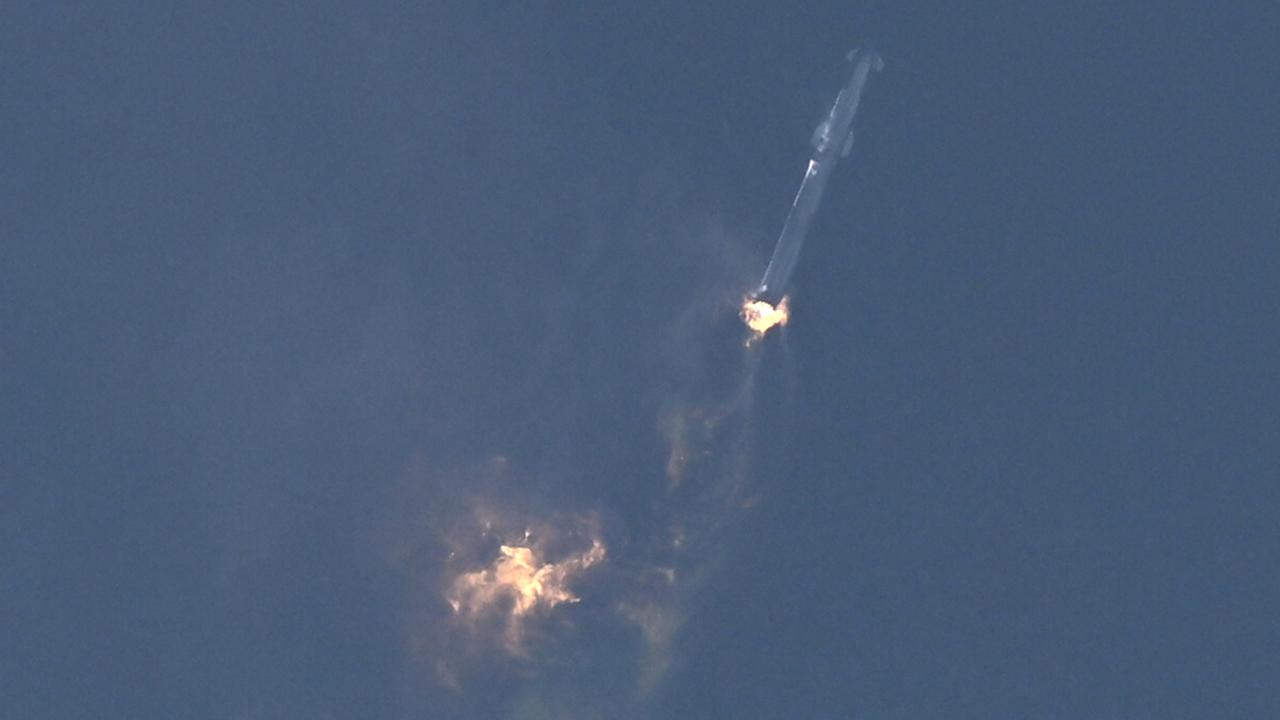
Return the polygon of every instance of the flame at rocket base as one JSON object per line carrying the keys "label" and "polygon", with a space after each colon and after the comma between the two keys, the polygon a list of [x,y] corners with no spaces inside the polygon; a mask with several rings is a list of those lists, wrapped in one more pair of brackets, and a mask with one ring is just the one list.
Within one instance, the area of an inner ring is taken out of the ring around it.
{"label": "flame at rocket base", "polygon": [[779,303],[775,306],[763,300],[754,300],[749,297],[744,300],[739,314],[741,319],[753,332],[752,337],[748,339],[749,344],[775,326],[785,326],[789,320],[789,297],[783,296]]}

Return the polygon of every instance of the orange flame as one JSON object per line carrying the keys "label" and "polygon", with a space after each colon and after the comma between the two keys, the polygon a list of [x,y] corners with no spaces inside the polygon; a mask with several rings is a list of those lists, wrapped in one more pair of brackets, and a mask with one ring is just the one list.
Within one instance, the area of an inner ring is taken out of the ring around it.
{"label": "orange flame", "polygon": [[548,611],[563,603],[576,603],[580,599],[570,591],[569,585],[580,573],[604,560],[606,552],[604,545],[597,538],[590,549],[555,563],[547,562],[537,548],[502,544],[499,555],[490,567],[460,575],[454,580],[447,599],[456,615],[475,618],[503,605],[504,600],[509,603],[506,632],[507,649],[514,654],[520,654],[524,618],[540,611]]}
{"label": "orange flame", "polygon": [[739,315],[742,320],[753,332],[752,340],[762,337],[767,331],[776,326],[785,326],[789,319],[789,296],[784,296],[776,307],[766,301],[753,299],[749,297],[744,299]]}

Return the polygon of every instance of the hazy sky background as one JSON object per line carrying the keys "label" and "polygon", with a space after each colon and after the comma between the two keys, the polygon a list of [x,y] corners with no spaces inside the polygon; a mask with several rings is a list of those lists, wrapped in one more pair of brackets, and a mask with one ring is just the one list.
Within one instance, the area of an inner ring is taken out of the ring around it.
{"label": "hazy sky background", "polygon": [[[980,12],[933,3],[653,4],[601,10],[397,4],[180,3],[13,3],[0,10],[0,712],[4,717],[277,718],[307,717],[1172,718],[1280,716],[1280,176],[1279,11],[1273,3],[1126,8],[1010,4]],[[843,79],[842,55],[870,42],[887,63],[867,84],[851,158],[837,169],[795,276],[794,323],[765,346],[748,423],[699,440],[671,423],[739,386],[737,337],[718,304],[758,278],[804,168],[809,135]],[[539,616],[519,657],[502,648],[500,621],[466,627],[445,602],[451,576],[492,560],[498,535],[534,527],[567,557],[598,535],[609,556],[572,586],[579,599]],[[674,436],[710,451],[694,482],[673,490],[666,470]],[[692,539],[675,560],[665,547],[677,525]],[[778,440],[747,454],[738,441]]]}

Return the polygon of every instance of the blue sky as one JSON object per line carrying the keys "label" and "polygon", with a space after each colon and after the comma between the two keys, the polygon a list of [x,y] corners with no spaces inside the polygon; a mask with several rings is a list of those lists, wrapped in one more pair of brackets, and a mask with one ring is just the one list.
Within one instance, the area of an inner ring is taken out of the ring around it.
{"label": "blue sky", "polygon": [[[1277,110],[1275,9],[956,8],[839,3],[532,9],[496,2],[468,9],[411,5],[71,4],[10,7],[1,12],[0,163],[0,697],[13,717],[1127,718],[1268,717],[1280,712],[1280,534]],[[887,66],[867,83],[853,155],[835,171],[794,279],[792,324],[746,353],[733,306],[761,273],[807,160],[807,139],[843,79],[840,58],[863,43],[879,47]]]}

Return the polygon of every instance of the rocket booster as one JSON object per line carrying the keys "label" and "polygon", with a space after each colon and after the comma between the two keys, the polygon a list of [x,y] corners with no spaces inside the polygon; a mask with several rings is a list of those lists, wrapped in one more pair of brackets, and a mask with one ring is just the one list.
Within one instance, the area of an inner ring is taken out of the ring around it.
{"label": "rocket booster", "polygon": [[854,138],[852,125],[864,86],[871,71],[883,69],[883,61],[875,51],[855,49],[847,56],[853,67],[852,75],[847,85],[841,89],[829,113],[814,131],[811,140],[813,151],[807,170],[787,218],[766,271],[758,287],[750,297],[776,306],[781,300],[798,259],[800,250],[825,188],[826,183],[837,161],[847,155],[852,147]]}

